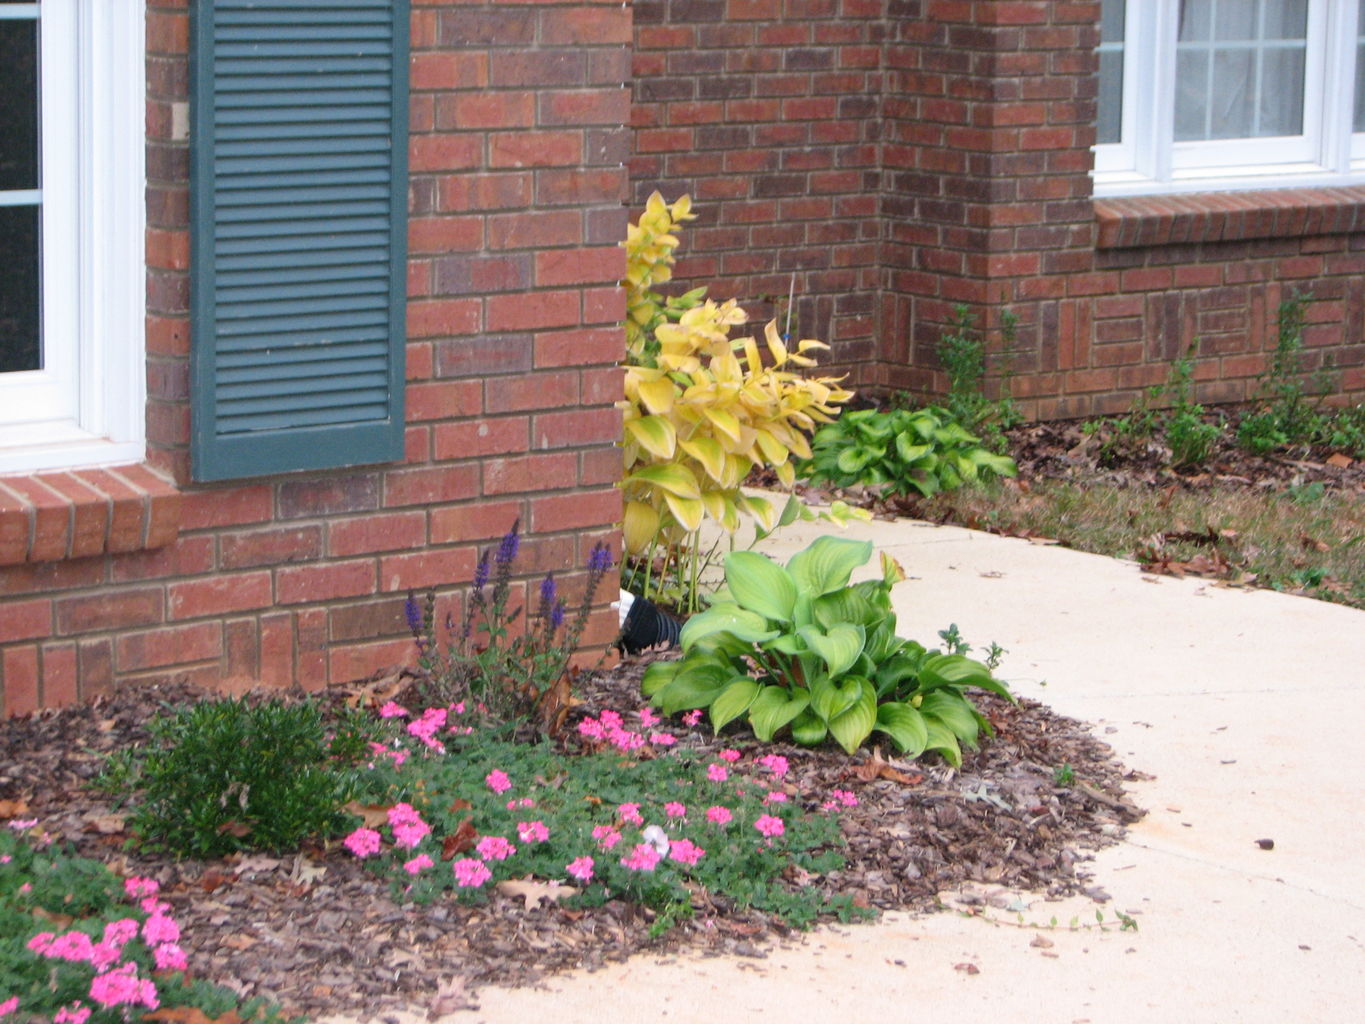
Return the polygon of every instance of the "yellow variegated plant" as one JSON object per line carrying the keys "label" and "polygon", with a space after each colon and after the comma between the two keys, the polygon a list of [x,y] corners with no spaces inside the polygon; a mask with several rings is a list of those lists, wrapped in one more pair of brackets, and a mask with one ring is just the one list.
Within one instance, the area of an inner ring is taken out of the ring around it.
{"label": "yellow variegated plant", "polygon": [[708,517],[732,534],[747,517],[766,533],[778,524],[778,511],[764,498],[744,494],[740,486],[754,467],[771,467],[788,487],[795,479],[792,458],[810,458],[808,435],[821,424],[831,422],[852,393],[839,386],[839,377],[804,377],[798,370],[816,365],[807,353],[827,345],[807,338],[789,349],[772,321],[765,326],[762,346],[752,338],[730,339],[730,330],[745,323],[748,317],[733,299],[719,304],[698,289],[676,297],[661,296],[653,287],[671,278],[681,223],[694,217],[687,196],[670,205],[656,192],[627,236],[627,348],[624,457],[625,543],[627,554],[639,558],[661,549],[667,555],[695,549],[695,534]]}

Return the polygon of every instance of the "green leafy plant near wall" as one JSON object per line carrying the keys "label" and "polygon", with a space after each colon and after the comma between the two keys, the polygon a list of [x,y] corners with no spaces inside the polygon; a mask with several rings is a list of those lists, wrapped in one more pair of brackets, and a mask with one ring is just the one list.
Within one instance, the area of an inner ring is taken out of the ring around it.
{"label": "green leafy plant near wall", "polygon": [[973,687],[1013,698],[985,665],[960,654],[932,652],[916,642],[897,637],[890,587],[905,576],[893,560],[883,556],[881,578],[851,584],[851,573],[871,559],[871,543],[825,536],[791,558],[785,567],[756,552],[734,552],[725,559],[725,586],[707,610],[689,620],[682,632],[683,659],[650,665],[642,681],[643,692],[666,714],[706,707],[716,731],[742,718],[763,742],[787,728],[795,742],[813,746],[832,738],[851,754],[875,731],[886,734],[907,757],[934,750],[951,763],[960,764],[962,744],[975,748],[980,732],[992,733],[989,723],[976,709],[965,691]]}
{"label": "green leafy plant near wall", "polygon": [[800,464],[798,471],[816,483],[826,483],[837,487],[864,486],[883,487],[888,494],[905,495],[915,492],[925,497],[994,475],[1015,476],[1018,470],[1012,458],[989,451],[975,437],[942,408],[932,406],[916,410],[897,409],[888,411],[862,410],[844,413],[837,421],[819,429],[812,440],[812,457]]}

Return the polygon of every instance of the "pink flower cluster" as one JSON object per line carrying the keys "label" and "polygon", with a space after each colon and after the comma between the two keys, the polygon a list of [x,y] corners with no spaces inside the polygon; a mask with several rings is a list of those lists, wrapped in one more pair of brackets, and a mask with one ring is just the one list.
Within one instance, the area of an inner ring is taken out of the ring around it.
{"label": "pink flower cluster", "polygon": [[782,835],[785,831],[785,825],[782,819],[768,814],[763,814],[755,821],[754,826],[761,834],[770,838]]}
{"label": "pink flower cluster", "polygon": [[[119,1006],[155,1009],[160,1005],[155,983],[138,975],[138,964],[132,961],[122,963],[125,946],[138,937],[151,949],[156,970],[185,970],[188,966],[186,954],[178,944],[180,929],[169,913],[169,905],[156,899],[160,886],[154,879],[134,877],[125,880],[124,891],[130,899],[137,900],[149,916],[141,923],[130,917],[107,922],[98,941],[76,928],[60,935],[47,931],[36,935],[26,944],[29,950],[48,959],[87,964],[94,970],[88,994],[91,1001],[105,1008]],[[85,1024],[93,1009],[77,1000],[59,1009],[53,1018],[54,1024]],[[0,1018],[18,1008],[17,996],[0,1004]]]}
{"label": "pink flower cluster", "polygon": [[503,771],[499,769],[494,769],[487,774],[485,778],[485,782],[489,789],[496,794],[500,794],[505,792],[511,788],[512,784],[507,774]]}
{"label": "pink flower cluster", "polygon": [[580,856],[568,864],[565,869],[569,875],[585,883],[592,879],[595,864],[593,858],[589,856]]}
{"label": "pink flower cluster", "polygon": [[387,817],[394,839],[395,845],[404,849],[414,849],[426,835],[431,834],[431,828],[421,817],[420,813],[406,803],[399,803],[388,809]]}
{"label": "pink flower cluster", "polygon": [[694,866],[705,854],[705,850],[686,838],[674,840],[670,843],[669,852],[671,859],[688,866]]}
{"label": "pink flower cluster", "polygon": [[646,842],[636,845],[629,856],[622,858],[620,862],[623,866],[631,870],[642,871],[653,871],[661,859],[661,855],[654,845]]}
{"label": "pink flower cluster", "polygon": [[445,746],[435,739],[436,734],[446,725],[448,714],[447,708],[428,708],[419,719],[408,723],[407,732],[421,741],[425,746],[439,753],[445,753]]}
{"label": "pink flower cluster", "polygon": [[540,820],[528,822],[524,821],[518,823],[517,829],[519,837],[523,842],[530,843],[543,842],[549,840],[549,831],[547,826]]}
{"label": "pink flower cluster", "polygon": [[516,853],[516,847],[505,838],[500,836],[484,836],[476,843],[476,849],[483,861],[496,860],[504,860]]}
{"label": "pink flower cluster", "polygon": [[705,815],[707,820],[712,823],[723,826],[731,821],[733,816],[731,811],[725,806],[715,805],[708,808]]}
{"label": "pink flower cluster", "polygon": [[788,760],[781,755],[769,754],[758,759],[758,763],[766,767],[776,776],[780,778],[786,775],[789,769]]}
{"label": "pink flower cluster", "polygon": [[821,804],[821,809],[826,811],[835,810],[841,807],[852,807],[857,806],[859,802],[857,796],[849,791],[835,788],[830,790],[830,797]]}
{"label": "pink flower cluster", "polygon": [[611,825],[597,825],[592,830],[592,838],[598,841],[600,848],[605,851],[611,849],[621,841],[622,837],[620,831]]}
{"label": "pink flower cluster", "polygon": [[456,884],[461,887],[470,888],[478,888],[488,881],[492,876],[491,872],[483,861],[471,858],[463,858],[453,862],[453,872]]}
{"label": "pink flower cluster", "polygon": [[647,741],[642,734],[624,728],[622,715],[610,710],[604,710],[598,718],[586,718],[579,722],[578,732],[586,738],[608,743],[622,752],[629,752],[645,746]]}

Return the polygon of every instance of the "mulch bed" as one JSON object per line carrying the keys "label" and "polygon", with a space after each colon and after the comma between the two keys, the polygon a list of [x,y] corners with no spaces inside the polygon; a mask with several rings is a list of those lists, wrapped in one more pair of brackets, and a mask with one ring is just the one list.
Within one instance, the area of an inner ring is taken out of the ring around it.
{"label": "mulch bed", "polygon": [[[699,901],[696,915],[657,940],[649,937],[652,911],[620,901],[587,910],[551,905],[528,911],[519,899],[494,893],[483,907],[441,902],[425,908],[395,904],[389,890],[335,842],[286,856],[241,856],[213,862],[158,860],[127,851],[120,813],[84,783],[99,772],[104,755],[147,741],[145,723],[164,708],[204,696],[188,686],[128,688],[84,706],[0,721],[0,800],[23,800],[44,829],[122,873],[152,875],[175,910],[193,972],[250,996],[263,995],[308,1016],[339,1012],[377,1016],[404,1007],[444,1012],[473,1005],[479,984],[526,985],[556,971],[619,961],[639,951],[693,950],[709,955],[761,956],[790,930],[779,921],[708,898]],[[956,771],[933,758],[909,766],[863,751],[851,758],[838,750],[766,745],[789,758],[792,795],[808,794],[813,804],[832,786],[854,790],[860,804],[842,812],[848,866],[835,874],[791,881],[853,896],[857,904],[878,909],[928,911],[939,908],[939,895],[973,883],[994,883],[1060,897],[1084,893],[1102,902],[1106,897],[1087,878],[1086,863],[1094,850],[1118,841],[1127,824],[1143,814],[1124,797],[1125,770],[1084,726],[1025,699],[1017,707],[985,694],[978,702],[998,731]],[[581,681],[582,713],[639,708],[638,680],[645,661],[636,659]],[[750,753],[755,740],[679,729],[681,741],[706,752],[733,745]],[[1054,786],[1054,767],[1071,764],[1077,781],[1070,787]]]}

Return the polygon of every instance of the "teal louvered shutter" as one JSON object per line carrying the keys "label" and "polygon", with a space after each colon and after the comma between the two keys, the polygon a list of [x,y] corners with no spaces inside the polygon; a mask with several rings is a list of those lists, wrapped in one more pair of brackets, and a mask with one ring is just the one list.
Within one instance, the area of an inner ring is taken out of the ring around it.
{"label": "teal louvered shutter", "polygon": [[199,0],[193,8],[191,152],[192,476],[203,481],[391,461],[402,458],[406,259],[408,0]]}

